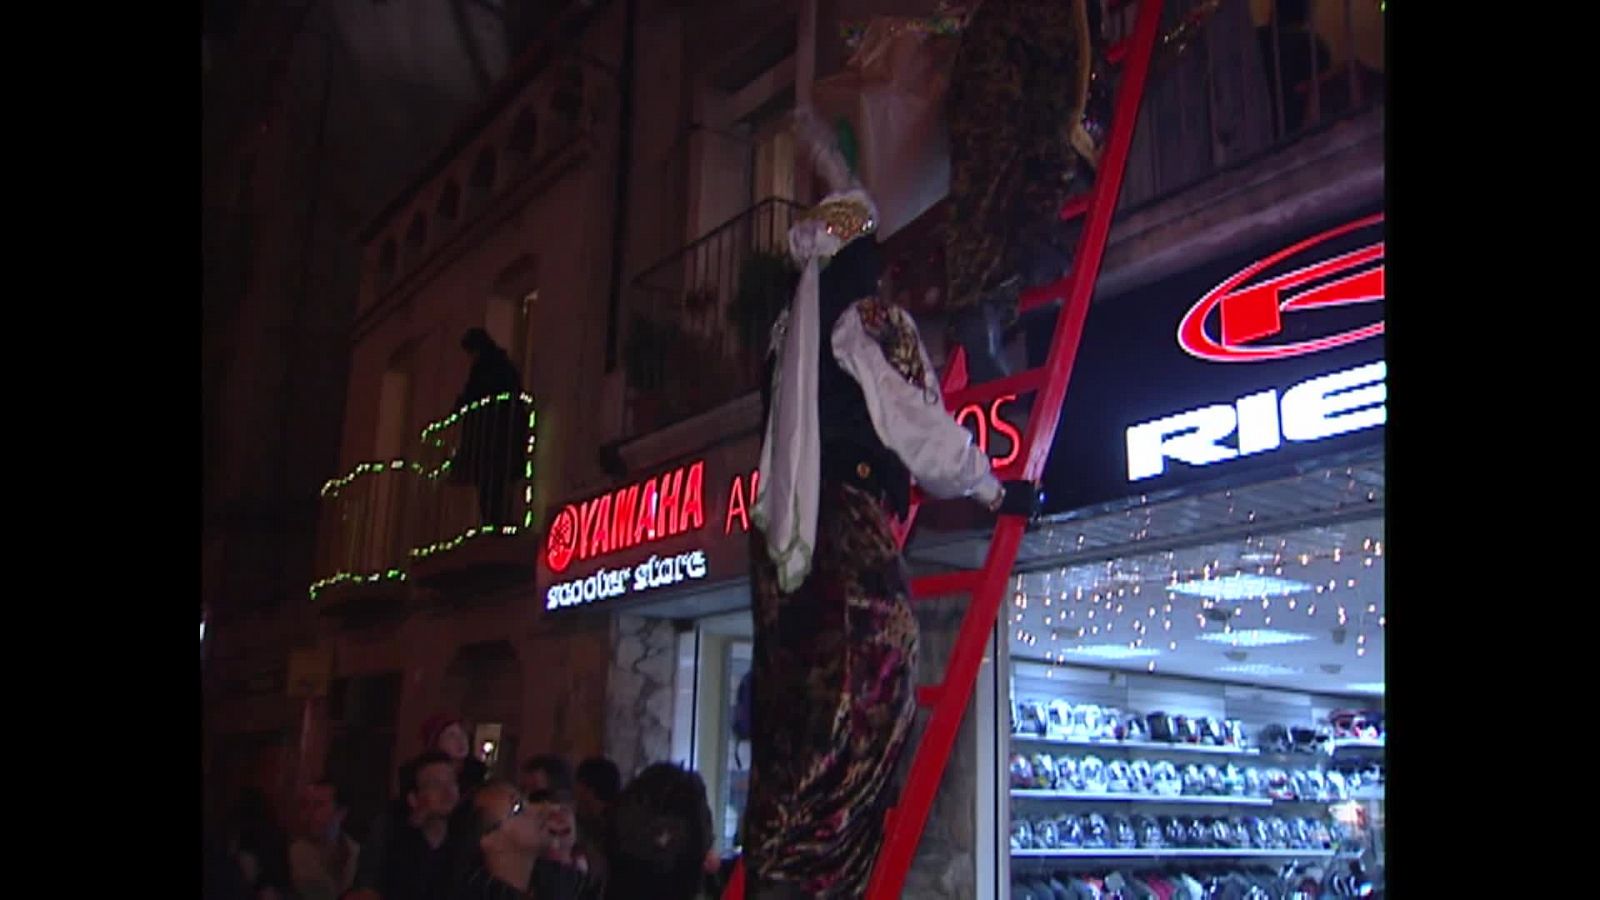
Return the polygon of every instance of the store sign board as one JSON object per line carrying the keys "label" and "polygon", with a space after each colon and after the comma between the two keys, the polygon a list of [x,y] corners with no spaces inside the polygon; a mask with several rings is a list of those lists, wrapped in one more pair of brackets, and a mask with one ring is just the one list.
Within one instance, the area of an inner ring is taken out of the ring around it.
{"label": "store sign board", "polygon": [[1380,213],[1325,224],[1092,307],[1044,480],[1047,512],[1062,512],[1138,495],[1165,493],[1310,459],[1381,443],[1386,417],[1384,219]]}

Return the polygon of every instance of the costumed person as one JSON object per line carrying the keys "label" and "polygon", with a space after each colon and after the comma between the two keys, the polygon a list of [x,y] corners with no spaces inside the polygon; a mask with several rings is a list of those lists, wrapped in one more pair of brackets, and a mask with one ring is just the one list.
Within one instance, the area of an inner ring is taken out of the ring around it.
{"label": "costumed person", "polygon": [[1002,355],[1002,333],[1015,317],[1017,299],[1024,288],[1059,278],[1071,263],[1068,235],[1058,214],[1073,187],[1079,159],[1092,160],[1096,150],[1082,125],[1092,66],[1091,33],[1086,0],[981,0],[966,22],[945,102],[951,142],[951,180],[946,238],[947,294],[951,334],[964,346],[972,384],[1008,374]]}
{"label": "costumed person", "polygon": [[[1111,77],[1106,66],[1101,27],[1102,0],[977,0],[962,30],[945,99],[951,150],[951,177],[945,243],[947,282],[945,301],[951,335],[965,348],[971,384],[1006,376],[1002,335],[1016,317],[1018,297],[1025,289],[1053,282],[1070,270],[1076,225],[1060,221],[1060,210],[1071,195],[1086,190],[1097,172],[1112,113]],[[1154,71],[1171,66],[1221,1],[1203,0],[1158,39],[1151,65]]]}
{"label": "costumed person", "polygon": [[972,498],[992,511],[1030,515],[1037,495],[1031,484],[998,482],[985,455],[945,409],[933,367],[909,314],[878,296],[883,261],[875,235],[878,213],[815,115],[805,108],[796,113],[797,128],[832,193],[789,229],[790,252],[803,271],[793,299],[774,327],[763,394],[766,418],[751,546],[754,621],[752,773],[743,836],[749,898],[862,897],[881,843],[884,811],[893,801],[891,783],[913,719],[918,629],[909,601],[909,576],[890,526],[890,515],[907,509],[911,477],[931,496]]}

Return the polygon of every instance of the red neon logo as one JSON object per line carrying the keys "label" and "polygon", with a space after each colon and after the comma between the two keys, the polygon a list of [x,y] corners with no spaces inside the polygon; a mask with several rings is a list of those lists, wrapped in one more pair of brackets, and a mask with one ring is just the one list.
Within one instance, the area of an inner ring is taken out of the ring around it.
{"label": "red neon logo", "polygon": [[[1208,292],[1181,320],[1177,334],[1178,343],[1186,352],[1200,359],[1217,362],[1273,361],[1323,351],[1381,335],[1385,329],[1382,321],[1324,337],[1287,344],[1251,344],[1282,332],[1282,313],[1383,301],[1385,296],[1383,241],[1249,285],[1245,284],[1262,271],[1323,242],[1384,221],[1381,213],[1346,224],[1302,241],[1246,267]],[[1215,338],[1207,331],[1206,320],[1217,309],[1221,336]]]}
{"label": "red neon logo", "polygon": [[699,460],[649,479],[563,508],[555,518],[547,536],[546,559],[552,572],[561,573],[574,559],[582,561],[699,529],[703,524],[703,486],[704,460]]}

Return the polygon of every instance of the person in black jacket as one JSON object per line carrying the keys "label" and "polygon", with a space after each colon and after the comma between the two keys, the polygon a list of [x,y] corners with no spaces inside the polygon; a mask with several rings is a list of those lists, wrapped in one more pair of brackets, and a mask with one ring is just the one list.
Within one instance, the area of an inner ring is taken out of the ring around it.
{"label": "person in black jacket", "polygon": [[[528,408],[520,401],[521,379],[518,370],[504,350],[481,328],[471,328],[464,334],[461,345],[474,359],[466,383],[456,400],[457,411],[477,401],[487,399],[491,402],[463,414],[458,447],[452,461],[452,476],[455,480],[473,483],[477,486],[481,524],[515,525],[511,501],[513,487],[522,474]],[[511,394],[509,399],[497,399],[503,394]]]}

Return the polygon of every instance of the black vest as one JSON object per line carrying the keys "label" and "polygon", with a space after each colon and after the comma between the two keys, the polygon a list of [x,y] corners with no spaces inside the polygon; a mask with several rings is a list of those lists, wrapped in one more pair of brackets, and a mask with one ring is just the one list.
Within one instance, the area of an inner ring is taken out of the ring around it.
{"label": "black vest", "polygon": [[[874,429],[861,386],[837,363],[831,348],[831,333],[841,314],[855,314],[850,306],[857,300],[875,293],[881,261],[875,239],[861,238],[848,245],[823,268],[819,282],[819,357],[817,361],[821,480],[851,485],[881,498],[902,518],[909,508],[910,472],[897,455],[884,445]],[[764,420],[770,410],[770,388],[775,358],[769,356],[762,388]]]}

